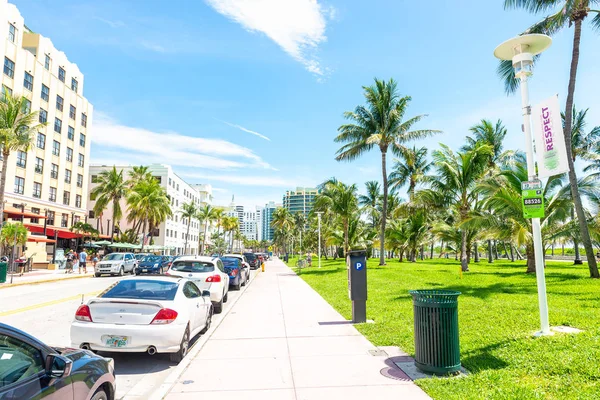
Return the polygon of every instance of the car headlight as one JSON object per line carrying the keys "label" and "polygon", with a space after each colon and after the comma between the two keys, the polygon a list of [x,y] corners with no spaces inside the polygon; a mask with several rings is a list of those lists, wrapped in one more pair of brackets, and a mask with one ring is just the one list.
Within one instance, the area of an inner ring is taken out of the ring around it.
{"label": "car headlight", "polygon": [[157,264],[156,262],[154,265],[155,268],[159,266],[158,262]]}

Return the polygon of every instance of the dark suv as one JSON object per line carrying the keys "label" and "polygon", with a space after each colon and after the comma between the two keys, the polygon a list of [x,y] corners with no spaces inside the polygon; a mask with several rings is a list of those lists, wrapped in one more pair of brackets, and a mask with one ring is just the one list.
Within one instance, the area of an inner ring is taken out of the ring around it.
{"label": "dark suv", "polygon": [[260,266],[260,262],[257,256],[253,253],[243,253],[243,254],[246,258],[251,269],[258,269]]}
{"label": "dark suv", "polygon": [[84,398],[94,400],[113,400],[115,396],[115,386],[114,363],[112,359],[98,356],[88,350],[64,348],[53,348],[46,345],[26,333],[8,325],[0,323],[0,400],[25,399],[76,400]]}

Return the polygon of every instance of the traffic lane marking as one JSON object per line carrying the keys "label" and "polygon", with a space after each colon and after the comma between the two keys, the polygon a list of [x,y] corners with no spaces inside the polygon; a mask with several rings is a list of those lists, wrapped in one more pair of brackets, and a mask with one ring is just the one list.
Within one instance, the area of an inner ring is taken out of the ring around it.
{"label": "traffic lane marking", "polygon": [[84,296],[95,296],[103,291],[95,291],[84,294],[80,294],[72,296],[65,298],[54,300],[25,307],[8,311],[0,312],[0,317],[3,317],[20,313],[37,309],[70,301],[78,299]]}

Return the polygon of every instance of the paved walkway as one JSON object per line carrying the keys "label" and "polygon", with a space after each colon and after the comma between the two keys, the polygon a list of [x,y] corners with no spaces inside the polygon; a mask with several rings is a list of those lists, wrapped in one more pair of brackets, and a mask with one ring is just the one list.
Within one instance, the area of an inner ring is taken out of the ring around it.
{"label": "paved walkway", "polygon": [[[170,400],[184,399],[223,400],[306,400],[335,399],[354,400],[377,399],[430,399],[426,394],[400,371],[393,368],[393,360],[389,355],[379,356],[370,354],[378,350],[309,286],[280,261],[267,262],[266,272],[260,273],[180,377],[166,398]],[[382,371],[389,371],[391,366],[403,380],[397,380],[382,376]]]}
{"label": "paved walkway", "polygon": [[86,274],[79,274],[77,270],[73,273],[67,275],[64,270],[34,270],[24,273],[22,277],[15,273],[12,277],[12,284],[11,281],[11,274],[8,272],[5,283],[0,283],[0,289],[7,287],[17,286],[31,284],[50,282],[68,279],[74,279],[94,276],[93,267],[87,267],[88,273]]}

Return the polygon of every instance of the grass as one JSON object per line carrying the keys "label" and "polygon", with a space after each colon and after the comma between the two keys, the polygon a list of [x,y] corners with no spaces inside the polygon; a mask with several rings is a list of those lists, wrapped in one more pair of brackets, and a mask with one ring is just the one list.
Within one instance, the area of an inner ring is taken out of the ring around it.
{"label": "grass", "polygon": [[[471,373],[468,377],[418,380],[417,384],[435,399],[600,399],[600,281],[588,278],[587,266],[573,266],[567,263],[547,262],[546,277],[551,326],[566,325],[584,329],[583,333],[575,335],[557,334],[551,337],[533,338],[532,334],[539,329],[536,277],[525,273],[524,262],[497,261],[493,264],[482,262],[470,265],[471,271],[459,278],[459,264],[453,260],[427,260],[415,263],[388,261],[388,266],[378,266],[377,260],[371,258],[368,262],[368,291],[367,316],[376,323],[357,325],[357,329],[377,346],[397,346],[414,356],[413,320],[412,299],[407,292],[412,289],[449,289],[463,292],[459,299],[459,321],[462,363]],[[347,292],[347,271],[343,260],[322,260],[323,269],[316,269],[318,260],[313,259],[313,268],[303,270],[300,276],[346,318],[351,320],[351,304]],[[288,265],[294,267],[296,259],[290,259]]]}

